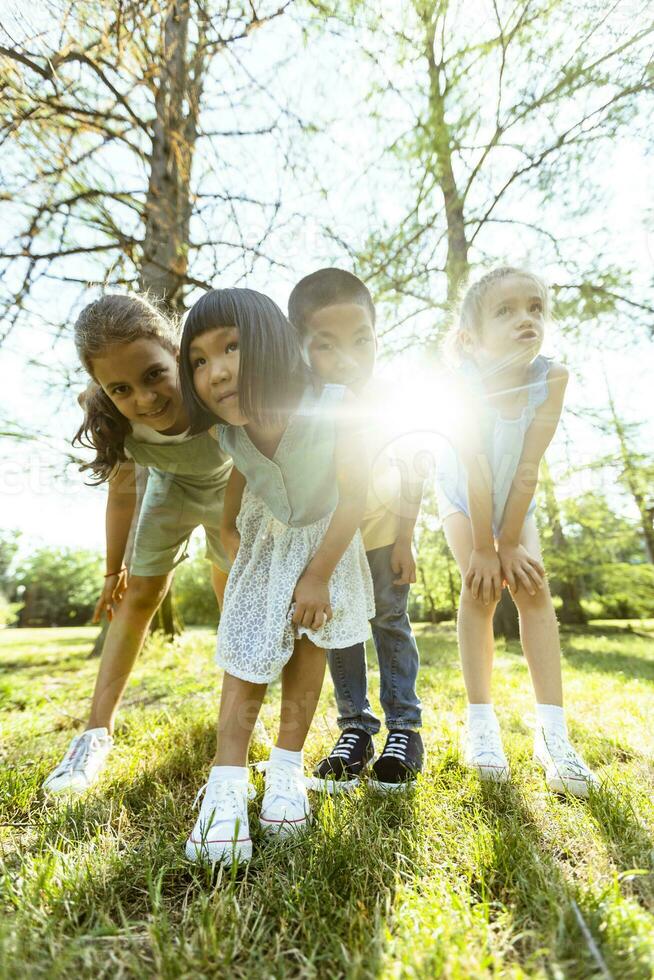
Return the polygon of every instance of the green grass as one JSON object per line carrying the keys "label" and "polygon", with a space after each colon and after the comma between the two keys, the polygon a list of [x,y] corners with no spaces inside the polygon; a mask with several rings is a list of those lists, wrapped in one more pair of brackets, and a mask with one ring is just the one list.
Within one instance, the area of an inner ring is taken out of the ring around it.
{"label": "green grass", "polygon": [[[654,972],[654,722],[654,622],[625,624],[607,622],[563,635],[565,683],[572,737],[605,782],[588,803],[549,796],[530,756],[533,714],[526,667],[517,645],[498,644],[495,695],[514,778],[506,787],[487,788],[461,767],[458,748],[465,705],[452,626],[418,627],[428,766],[417,790],[403,797],[377,798],[364,788],[341,800],[314,798],[316,820],[306,836],[277,843],[263,842],[255,829],[255,858],[245,873],[210,872],[187,864],[182,847],[194,818],[191,805],[211,757],[219,678],[212,661],[214,639],[211,630],[190,631],[172,645],[153,638],[138,664],[119,721],[115,751],[98,790],[72,805],[45,800],[39,786],[85,716],[97,661],[88,659],[93,629],[0,631],[0,706],[2,713],[0,800],[0,974],[1,978],[116,977],[451,977],[650,978]],[[328,683],[307,748],[308,765],[329,748],[336,733],[334,700]],[[278,688],[273,689],[263,711],[264,728],[274,737]],[[252,762],[266,756],[266,745],[253,745]],[[370,685],[376,702],[379,678],[373,668]]]}

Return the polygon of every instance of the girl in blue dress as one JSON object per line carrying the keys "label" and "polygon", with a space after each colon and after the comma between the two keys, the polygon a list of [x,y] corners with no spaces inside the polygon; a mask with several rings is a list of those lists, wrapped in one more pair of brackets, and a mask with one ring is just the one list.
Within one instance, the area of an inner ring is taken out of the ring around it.
{"label": "girl in blue dress", "polygon": [[367,457],[352,407],[355,400],[342,385],[316,386],[303,363],[296,333],[272,299],[250,289],[226,289],[207,292],[187,315],[180,351],[180,378],[193,432],[210,430],[235,462],[225,495],[224,542],[234,561],[227,583],[217,642],[217,662],[224,670],[216,756],[204,792],[200,814],[185,848],[189,859],[227,863],[248,860],[252,852],[246,806],[250,795],[247,760],[249,742],[268,683],[281,675],[282,699],[279,736],[266,767],[266,787],[260,814],[261,826],[269,833],[291,833],[305,826],[310,818],[302,752],[323,683],[326,648],[349,646],[367,639],[374,610],[372,583],[359,528],[363,516],[367,487]]}
{"label": "girl in blue dress", "polygon": [[509,769],[491,699],[491,678],[493,659],[493,614],[505,583],[519,612],[521,639],[536,695],[537,727],[533,756],[544,769],[549,789],[585,797],[598,780],[568,741],[563,707],[558,625],[543,566],[538,532],[533,514],[539,464],[559,424],[568,374],[564,366],[540,355],[550,308],[548,290],[537,276],[509,266],[490,271],[466,291],[459,316],[448,337],[447,348],[456,368],[459,391],[451,434],[451,447],[440,464],[437,493],[446,538],[459,567],[463,582],[457,624],[460,654],[469,704],[465,759],[484,779],[508,779]]}

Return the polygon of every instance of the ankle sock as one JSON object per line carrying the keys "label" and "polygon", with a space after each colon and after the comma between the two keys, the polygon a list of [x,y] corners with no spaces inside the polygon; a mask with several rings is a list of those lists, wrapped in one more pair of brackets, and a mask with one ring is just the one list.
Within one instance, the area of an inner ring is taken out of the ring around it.
{"label": "ankle sock", "polygon": [[564,709],[560,706],[547,704],[540,704],[536,703],[536,713],[539,727],[567,736],[567,728]]}
{"label": "ankle sock", "polygon": [[288,750],[274,746],[271,751],[269,759],[273,762],[279,762],[294,766],[301,769],[303,768],[303,750],[296,751]]}
{"label": "ankle sock", "polygon": [[249,771],[248,767],[230,766],[212,766],[210,772],[209,781],[215,781],[230,780],[247,783],[249,779]]}
{"label": "ankle sock", "polygon": [[499,729],[499,724],[492,704],[478,703],[478,704],[468,704],[468,722],[471,727],[482,724],[490,724]]}

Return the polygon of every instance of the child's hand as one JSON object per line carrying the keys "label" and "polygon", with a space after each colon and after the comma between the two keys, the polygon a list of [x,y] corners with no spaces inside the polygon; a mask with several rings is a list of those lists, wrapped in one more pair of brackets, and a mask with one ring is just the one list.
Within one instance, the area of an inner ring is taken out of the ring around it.
{"label": "child's hand", "polygon": [[474,550],[471,555],[468,569],[464,581],[465,585],[470,591],[475,599],[481,598],[484,604],[488,605],[490,601],[499,601],[502,590],[502,577],[500,560],[493,546]]}
{"label": "child's hand", "polygon": [[127,568],[105,578],[104,585],[101,595],[96,605],[92,619],[93,624],[99,623],[104,612],[107,616],[107,619],[111,622],[115,611],[115,607],[119,604],[123,597],[127,588],[128,578]]}
{"label": "child's hand", "polygon": [[227,527],[222,525],[220,532],[220,538],[229,560],[233,563],[236,557],[240,544],[240,534],[235,526]]}
{"label": "child's hand", "polygon": [[330,603],[329,582],[313,574],[305,572],[298,581],[294,593],[295,610],[292,620],[293,624],[297,626],[301,625],[315,630],[320,628],[327,622],[331,620],[333,615]]}
{"label": "child's hand", "polygon": [[507,582],[512,593],[517,592],[521,584],[530,595],[534,595],[537,589],[543,588],[545,573],[544,568],[536,559],[532,558],[524,547],[520,544],[516,545],[509,544],[498,541],[499,556],[503,575]]}
{"label": "child's hand", "polygon": [[391,555],[390,563],[392,572],[398,576],[392,583],[397,586],[408,585],[416,582],[416,565],[411,542],[398,539],[395,543]]}

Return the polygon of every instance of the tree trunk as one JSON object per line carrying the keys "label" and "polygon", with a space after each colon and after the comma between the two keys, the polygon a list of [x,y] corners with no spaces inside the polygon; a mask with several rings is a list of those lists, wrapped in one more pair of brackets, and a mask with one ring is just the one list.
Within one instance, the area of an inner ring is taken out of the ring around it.
{"label": "tree trunk", "polygon": [[424,574],[424,569],[420,563],[418,563],[418,573],[422,582],[425,598],[427,602],[429,610],[430,621],[433,625],[437,620],[436,611],[436,607],[431,593],[427,586],[425,572]]}
{"label": "tree trunk", "polygon": [[508,640],[515,639],[519,639],[520,634],[519,627],[519,620],[517,608],[510,595],[508,588],[504,588],[502,592],[501,598],[496,608],[493,620],[493,628],[496,636],[500,635],[505,637]]}
{"label": "tree trunk", "polygon": [[189,225],[191,211],[190,188],[191,167],[195,143],[194,133],[189,133],[185,111],[189,98],[189,76],[187,59],[189,14],[189,0],[170,0],[164,29],[163,48],[155,104],[155,118],[150,158],[150,169],[145,214],[145,227],[140,286],[170,310],[181,309],[181,292],[188,266]]}
{"label": "tree trunk", "polygon": [[571,624],[584,624],[588,621],[580,601],[580,593],[577,576],[569,570],[568,563],[570,555],[570,548],[562,527],[558,502],[555,495],[553,483],[547,462],[544,458],[541,463],[542,484],[545,500],[545,510],[552,533],[552,543],[554,548],[563,558],[565,562],[565,573],[560,578],[559,590],[562,603],[558,616],[560,622]]}
{"label": "tree trunk", "polygon": [[623,468],[622,477],[634,500],[638,509],[648,563],[654,564],[654,507],[649,507],[647,501],[640,485],[638,467],[628,442],[624,425],[618,416],[606,372],[604,372],[608,399],[613,426],[619,442],[621,459]]}
{"label": "tree trunk", "polygon": [[452,158],[451,134],[446,120],[444,91],[445,83],[442,66],[437,63],[435,53],[435,43],[437,20],[426,9],[422,15],[425,42],[424,53],[428,66],[429,86],[430,128],[436,162],[436,177],[442,193],[447,225],[447,254],[446,263],[447,285],[447,299],[450,304],[456,301],[461,285],[469,275],[468,247],[464,217],[464,203],[456,183]]}
{"label": "tree trunk", "polygon": [[[192,206],[190,190],[191,170],[197,135],[197,118],[204,74],[204,61],[197,47],[190,71],[188,39],[190,12],[189,0],[170,0],[164,31],[162,59],[155,104],[156,114],[150,158],[150,172],[146,204],[145,227],[140,287],[160,303],[168,314],[180,313],[183,307],[182,292],[188,267],[189,228]],[[151,631],[162,630],[170,639],[181,632],[181,625],[174,608],[171,586],[152,622]]]}

